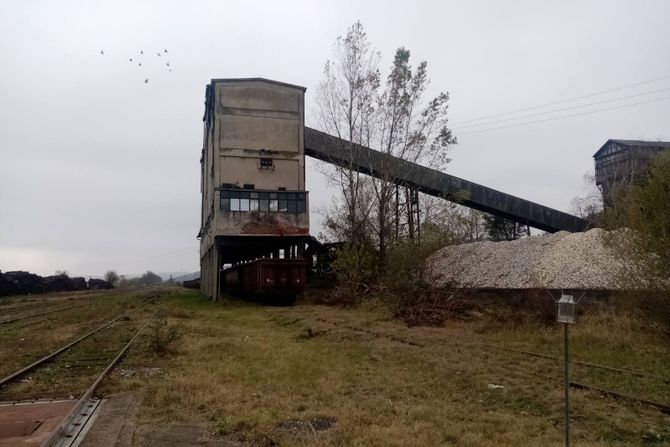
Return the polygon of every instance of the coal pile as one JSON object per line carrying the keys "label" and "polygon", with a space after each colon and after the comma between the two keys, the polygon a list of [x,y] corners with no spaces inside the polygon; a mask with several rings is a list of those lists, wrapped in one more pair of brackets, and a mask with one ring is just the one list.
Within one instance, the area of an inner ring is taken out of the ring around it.
{"label": "coal pile", "polygon": [[88,286],[86,281],[85,278],[81,277],[73,277],[75,278],[70,278],[72,284],[73,290],[77,291],[82,290],[87,290]]}
{"label": "coal pile", "polygon": [[97,279],[91,278],[88,282],[88,288],[92,290],[111,289],[115,287],[109,282],[101,279]]}
{"label": "coal pile", "polygon": [[114,286],[105,280],[92,279],[87,283],[84,277],[77,277],[71,278],[65,274],[54,275],[45,277],[24,271],[11,271],[9,272],[0,272],[0,296],[5,296],[56,292],[85,290],[90,289],[110,289]]}
{"label": "coal pile", "polygon": [[38,275],[23,271],[12,271],[4,273],[0,272],[0,296],[14,295],[36,293],[42,293],[43,289],[43,278]]}
{"label": "coal pile", "polygon": [[48,276],[42,278],[42,292],[74,291],[75,287],[71,279],[67,275],[62,274],[58,275]]}

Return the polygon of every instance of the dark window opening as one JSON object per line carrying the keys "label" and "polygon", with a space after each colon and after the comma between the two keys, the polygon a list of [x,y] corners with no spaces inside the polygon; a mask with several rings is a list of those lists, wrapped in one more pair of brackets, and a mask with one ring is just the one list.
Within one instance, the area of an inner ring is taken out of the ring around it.
{"label": "dark window opening", "polygon": [[260,169],[270,170],[273,169],[273,159],[269,158],[261,158],[260,161]]}

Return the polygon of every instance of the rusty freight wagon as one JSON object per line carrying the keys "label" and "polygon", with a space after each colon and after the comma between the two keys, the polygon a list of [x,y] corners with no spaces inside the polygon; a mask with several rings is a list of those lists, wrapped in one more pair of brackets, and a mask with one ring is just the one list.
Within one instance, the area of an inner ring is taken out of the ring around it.
{"label": "rusty freight wagon", "polygon": [[293,302],[296,296],[303,291],[306,280],[307,261],[299,259],[260,259],[237,265],[226,269],[222,271],[224,290],[255,298],[260,298],[271,304],[289,304]]}

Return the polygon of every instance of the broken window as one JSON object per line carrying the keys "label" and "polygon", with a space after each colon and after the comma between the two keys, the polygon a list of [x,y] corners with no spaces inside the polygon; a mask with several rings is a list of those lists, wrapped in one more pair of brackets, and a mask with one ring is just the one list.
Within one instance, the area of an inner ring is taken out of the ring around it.
{"label": "broken window", "polygon": [[307,196],[306,192],[266,191],[249,191],[230,189],[222,189],[220,192],[220,211],[264,212],[299,213],[305,213],[307,210],[306,206]]}

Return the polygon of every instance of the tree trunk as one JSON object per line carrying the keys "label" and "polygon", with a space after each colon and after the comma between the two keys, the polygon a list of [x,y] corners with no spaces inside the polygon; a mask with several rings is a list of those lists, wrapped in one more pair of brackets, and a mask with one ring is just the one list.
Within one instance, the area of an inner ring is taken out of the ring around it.
{"label": "tree trunk", "polygon": [[409,239],[414,242],[414,214],[413,205],[412,192],[409,188],[405,188],[405,192],[407,207],[408,225],[408,229]]}

